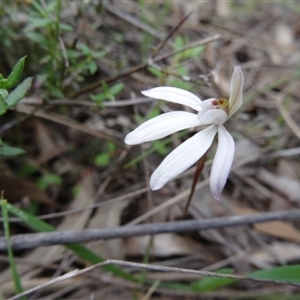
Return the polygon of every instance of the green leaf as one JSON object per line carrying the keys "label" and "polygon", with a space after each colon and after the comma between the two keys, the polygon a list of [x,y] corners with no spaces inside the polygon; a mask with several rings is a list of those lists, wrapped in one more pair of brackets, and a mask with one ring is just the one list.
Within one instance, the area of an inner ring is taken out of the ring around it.
{"label": "green leaf", "polygon": [[82,51],[83,54],[87,56],[91,55],[91,51],[89,47],[85,44],[81,44],[83,43],[79,44],[78,48]]}
{"label": "green leaf", "polygon": [[152,141],[152,144],[155,150],[156,151],[162,156],[166,156],[169,152],[166,146],[162,141],[158,140],[154,141]]}
{"label": "green leaf", "polygon": [[90,98],[94,101],[98,103],[100,105],[101,105],[103,101],[107,99],[106,95],[104,94],[92,94],[94,95],[90,95]]}
{"label": "green leaf", "polygon": [[157,69],[152,67],[148,67],[147,70],[156,77],[158,78],[162,78],[163,75],[162,72]]}
{"label": "green leaf", "polygon": [[94,161],[96,165],[101,167],[106,166],[109,164],[110,160],[110,154],[108,153],[102,153],[96,156]]}
{"label": "green leaf", "polygon": [[88,65],[89,70],[91,74],[93,74],[97,71],[98,67],[96,63],[94,62],[96,61],[90,61]]}
{"label": "green leaf", "polygon": [[32,3],[32,5],[36,10],[42,17],[47,18],[47,12],[43,6],[41,5],[36,1],[32,1],[31,5]]}
{"label": "green leaf", "polygon": [[4,145],[2,145],[2,151],[0,153],[2,156],[11,157],[20,155],[26,153],[26,151],[22,149],[10,146]]}
{"label": "green leaf", "polygon": [[11,107],[17,104],[25,95],[30,88],[32,84],[33,77],[30,77],[26,79],[11,92],[6,99],[6,100],[8,107]]}
{"label": "green leaf", "polygon": [[191,84],[180,80],[174,79],[168,81],[168,85],[176,87],[187,90],[191,90],[192,86]]}
{"label": "green leaf", "polygon": [[44,175],[36,181],[36,183],[37,187],[41,189],[41,190],[45,190],[51,186],[54,185],[58,186],[62,184],[62,179],[59,175],[53,174],[46,174]]}
{"label": "green leaf", "polygon": [[0,93],[0,115],[2,115],[7,111],[8,107],[6,102]]}
{"label": "green leaf", "polygon": [[158,107],[154,107],[148,114],[147,116],[147,120],[151,119],[161,114],[159,113],[161,112],[159,108]]}
{"label": "green leaf", "polygon": [[174,45],[175,50],[177,50],[183,47],[184,47],[185,43],[185,42],[182,36],[177,35],[175,38]]}
{"label": "green leaf", "polygon": [[100,58],[106,55],[107,53],[107,51],[101,50],[103,51],[98,51],[92,52],[93,58]]}
{"label": "green leaf", "polygon": [[265,270],[261,270],[254,272],[251,273],[247,275],[248,277],[265,279],[276,280],[286,281],[293,282],[300,282],[300,265],[286,265],[288,266],[284,266],[276,267],[272,269]]}
{"label": "green leaf", "polygon": [[200,45],[200,46],[190,49],[190,57],[197,57],[204,51],[205,47],[204,45]]}
{"label": "green leaf", "polygon": [[188,74],[188,73],[185,67],[183,66],[181,66],[177,68],[177,73],[181,75],[182,76],[187,76]]}
{"label": "green leaf", "polygon": [[114,143],[110,142],[108,142],[107,145],[108,150],[111,154],[116,148],[116,145]]}
{"label": "green leaf", "polygon": [[7,98],[8,94],[9,94],[7,90],[5,89],[0,88],[0,96],[5,100]]}
{"label": "green leaf", "polygon": [[0,88],[8,89],[14,87],[19,81],[21,77],[25,64],[25,62],[26,56],[25,56],[19,60],[10,74],[7,79],[3,80],[1,84]]}
{"label": "green leaf", "polygon": [[[288,266],[281,266],[266,270],[261,270],[250,273],[245,275],[247,277],[282,281],[300,283],[300,265],[290,265]],[[238,280],[226,278],[205,278],[200,280],[196,281],[191,284],[192,289],[197,292],[206,292],[219,290],[220,288],[225,287],[233,283],[238,281]],[[227,271],[228,269],[224,269],[224,271],[218,273],[228,274],[232,274],[232,272]]]}
{"label": "green leaf", "polygon": [[26,36],[31,40],[39,44],[44,48],[48,48],[49,41],[42,35],[38,33],[34,32],[25,32]]}
{"label": "green leaf", "polygon": [[80,55],[80,54],[78,50],[68,49],[66,50],[67,54],[67,57],[70,59],[74,58],[78,58]]}
{"label": "green leaf", "polygon": [[64,23],[60,23],[59,25],[59,29],[62,31],[73,31],[73,27],[69,25]]}
{"label": "green leaf", "polygon": [[114,85],[110,88],[110,92],[112,95],[116,95],[120,92],[121,92],[124,87],[124,84],[123,83],[119,83]]}
{"label": "green leaf", "polygon": [[109,86],[105,83],[102,83],[102,88],[103,92],[106,96],[110,94],[110,90]]}
{"label": "green leaf", "polygon": [[34,30],[36,28],[40,28],[45,27],[50,24],[53,23],[53,20],[49,19],[41,18],[34,17],[29,19],[29,24],[25,29],[26,32],[28,29],[28,33],[30,30]]}

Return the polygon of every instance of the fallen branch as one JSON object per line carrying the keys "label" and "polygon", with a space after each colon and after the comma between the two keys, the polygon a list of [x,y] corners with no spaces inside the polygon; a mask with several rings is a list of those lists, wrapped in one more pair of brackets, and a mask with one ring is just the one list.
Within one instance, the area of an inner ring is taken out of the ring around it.
{"label": "fallen branch", "polygon": [[[291,221],[300,218],[300,209],[295,210],[289,210],[248,215],[223,217],[197,220],[181,221],[165,223],[146,224],[135,226],[124,226],[112,228],[96,229],[89,229],[81,231],[73,231],[51,232],[15,235],[11,237],[11,245],[14,250],[19,250],[33,248],[43,246],[61,244],[79,243],[97,240],[103,240],[117,238],[125,238],[135,236],[159,234],[173,232],[177,233],[220,228],[237,226],[279,220]],[[0,249],[1,251],[6,249],[6,245],[5,238],[0,238]]]}

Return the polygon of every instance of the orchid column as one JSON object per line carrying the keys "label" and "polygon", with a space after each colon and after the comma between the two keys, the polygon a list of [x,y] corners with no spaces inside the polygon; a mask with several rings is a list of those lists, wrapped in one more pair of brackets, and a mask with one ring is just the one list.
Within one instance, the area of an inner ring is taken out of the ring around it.
{"label": "orchid column", "polygon": [[206,152],[210,147],[217,133],[218,135],[218,147],[213,161],[210,178],[210,187],[214,198],[220,201],[221,193],[224,187],[233,162],[235,147],[234,140],[223,124],[238,110],[242,103],[242,92],[244,81],[243,73],[240,66],[236,66],[232,75],[229,100],[224,98],[213,98],[202,101],[195,95],[187,91],[178,88],[170,87],[158,87],[141,92],[146,96],[188,106],[197,112],[193,113],[182,111],[175,111],[162,114],[142,124],[125,137],[125,143],[129,145],[138,144],[162,138],[178,131],[196,126],[209,125],[204,129],[200,131],[179,146],[168,155],[154,172],[150,179],[150,186],[152,190],[156,190],[162,187],[168,182],[183,172],[199,160]]}

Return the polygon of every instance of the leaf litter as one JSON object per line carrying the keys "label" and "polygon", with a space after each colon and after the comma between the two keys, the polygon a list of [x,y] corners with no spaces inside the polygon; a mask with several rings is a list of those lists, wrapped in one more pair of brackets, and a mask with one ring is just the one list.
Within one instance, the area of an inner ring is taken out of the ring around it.
{"label": "leaf litter", "polygon": [[[299,53],[299,11],[296,5],[277,2],[202,2],[154,1],[116,1],[110,4],[94,1],[85,3],[62,1],[62,20],[77,30],[61,32],[60,38],[70,54],[77,40],[95,51],[104,51],[108,54],[91,59],[81,55],[76,61],[79,67],[64,72],[64,97],[51,97],[38,77],[32,92],[32,99],[42,99],[37,102],[21,102],[16,109],[3,116],[1,126],[7,140],[14,144],[20,131],[19,142],[28,153],[24,156],[1,161],[1,188],[10,202],[37,215],[49,214],[99,203],[118,197],[119,201],[109,205],[48,220],[59,230],[77,230],[123,226],[132,223],[164,222],[186,219],[200,219],[299,208],[299,155],[280,156],[280,152],[299,147]],[[222,201],[218,203],[212,199],[206,185],[213,153],[209,156],[201,178],[204,183],[197,189],[187,215],[181,213],[191,185],[193,168],[155,193],[146,192],[126,199],[129,187],[148,187],[149,176],[163,159],[160,153],[169,152],[188,137],[176,135],[164,144],[128,148],[123,142],[124,136],[142,122],[143,116],[183,108],[154,101],[140,102],[141,91],[159,85],[184,87],[197,94],[203,99],[218,96],[228,96],[229,76],[235,64],[241,64],[245,75],[244,104],[236,116],[229,121],[229,129],[237,144],[235,160],[237,166],[229,176]],[[260,269],[299,262],[299,222],[276,221],[254,225],[201,231],[191,234],[173,234],[153,236],[152,245],[148,236],[87,243],[87,247],[105,258],[142,261],[184,268],[217,270],[223,268],[233,268],[237,274],[245,274]],[[50,246],[15,254],[19,273],[26,289],[35,286],[65,272],[65,268],[74,269],[86,267],[88,263],[60,246]],[[94,272],[79,287],[76,277],[33,295],[33,299],[44,296],[52,298],[90,297],[94,295],[108,299],[146,298],[147,288],[138,286],[104,273]],[[159,285],[149,299],[196,299],[193,289],[178,291],[182,282],[191,283],[195,278],[182,273],[177,281],[175,276],[173,282],[177,288],[167,290]],[[252,285],[240,283],[214,290],[212,297],[234,298],[242,291],[259,297],[272,292],[267,284]],[[24,37],[24,51],[36,51],[35,55],[28,53],[25,70],[31,77],[43,72],[42,49],[33,47],[33,43]],[[5,9],[11,9],[21,18],[15,21],[14,26],[30,25],[30,19],[20,17],[31,16],[33,7],[30,0],[20,4],[6,4]],[[177,48],[216,35],[221,36],[204,46],[196,56],[185,54],[168,55]],[[5,259],[1,259],[0,281],[4,295],[8,297],[14,294],[9,267]],[[113,100],[107,98],[101,103],[93,103],[89,94],[103,94],[104,89],[118,83],[125,84]],[[50,184],[46,190],[40,191],[34,183],[44,174],[55,174],[61,178],[62,185]],[[151,62],[151,56],[157,47],[191,10],[191,15],[166,42],[156,57],[167,54],[164,59]],[[20,49],[4,49],[4,61],[17,60]],[[11,234],[30,232],[25,225],[11,222]],[[110,160],[102,166],[95,165],[95,156],[105,152]],[[278,293],[298,294],[294,288],[285,285]],[[97,64],[89,67],[90,73],[83,67],[90,59]],[[12,24],[7,15],[1,19],[1,24]],[[164,280],[164,274],[153,272],[157,280]],[[174,196],[174,200],[155,212],[154,208],[167,203]],[[17,126],[14,121],[17,111],[21,123]],[[124,166],[141,155],[136,163],[128,167]],[[10,38],[14,43],[18,36],[14,33]],[[25,263],[39,261],[40,266]],[[8,67],[2,62],[1,71]],[[20,182],[17,189],[11,186]],[[40,60],[35,64],[33,58]]]}

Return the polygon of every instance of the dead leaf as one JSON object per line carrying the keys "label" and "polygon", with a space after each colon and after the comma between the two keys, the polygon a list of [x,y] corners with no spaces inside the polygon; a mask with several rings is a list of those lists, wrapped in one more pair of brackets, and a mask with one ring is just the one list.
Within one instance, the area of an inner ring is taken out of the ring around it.
{"label": "dead leaf", "polygon": [[[122,213],[124,210],[130,203],[130,199],[122,201],[108,205],[103,206],[98,209],[89,223],[88,228],[92,229],[97,228],[97,229],[101,228],[105,228],[114,227],[120,226]],[[124,259],[124,243],[123,239],[112,239],[104,242],[102,241],[97,241],[88,243],[88,247],[92,249],[96,253],[106,258],[115,259]]]}
{"label": "dead leaf", "polygon": [[292,178],[297,179],[298,176],[297,171],[299,171],[299,166],[294,160],[282,159],[278,159],[276,171],[277,174],[281,176],[286,176]]}
{"label": "dead leaf", "polygon": [[35,134],[36,140],[35,138],[38,147],[39,149],[40,155],[43,155],[48,152],[51,151],[57,147],[57,146],[54,142],[49,129],[48,128],[43,122],[36,120],[35,124],[36,132],[36,136]]}
{"label": "dead leaf", "polygon": [[31,200],[54,207],[62,209],[65,209],[66,207],[57,203],[52,199],[43,191],[37,188],[35,184],[25,179],[20,178],[15,176],[0,176],[0,190],[4,192],[5,197],[11,202],[16,202],[20,201],[23,197],[27,197]]}
{"label": "dead leaf", "polygon": [[259,223],[254,225],[254,229],[262,233],[275,237],[283,239],[295,241],[300,242],[300,232],[289,223],[288,223],[281,221],[273,221],[271,222]]}
{"label": "dead leaf", "polygon": [[297,202],[300,202],[300,181],[293,178],[285,176],[279,176],[264,169],[260,169],[257,174],[257,178],[274,189],[275,190],[285,195],[289,200]]}
{"label": "dead leaf", "polygon": [[[183,237],[177,234],[169,233],[171,234],[163,234],[157,235],[153,237],[153,243],[151,249],[151,255],[154,255],[158,257],[166,257],[174,255],[189,255],[199,253],[204,250],[202,246],[198,243],[187,237]],[[150,236],[142,236],[138,237],[126,238],[125,245],[126,256],[143,256],[146,252],[150,242]]]}
{"label": "dead leaf", "polygon": [[36,119],[35,121],[36,133],[36,140],[39,151],[39,156],[40,157],[36,158],[36,161],[41,164],[46,162],[51,159],[52,159],[57,156],[68,147],[65,141],[59,134],[57,131],[51,130],[43,122]]}
{"label": "dead leaf", "polygon": [[285,264],[294,260],[296,260],[300,259],[300,246],[292,243],[283,243],[275,242],[268,246],[265,249],[261,249],[251,254],[251,257],[258,263],[263,264],[261,265],[272,264],[276,264],[278,263]]}

